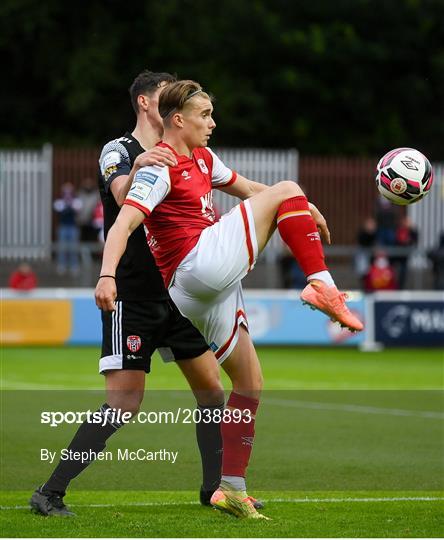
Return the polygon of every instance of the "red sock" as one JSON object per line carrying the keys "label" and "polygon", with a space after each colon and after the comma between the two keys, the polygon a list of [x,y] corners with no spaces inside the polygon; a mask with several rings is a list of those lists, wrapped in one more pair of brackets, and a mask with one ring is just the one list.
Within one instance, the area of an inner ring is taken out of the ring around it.
{"label": "red sock", "polygon": [[[223,422],[221,428],[223,443],[222,474],[228,476],[236,476],[245,477],[252,449],[255,431],[254,429],[256,412],[259,404],[258,400],[238,394],[233,391],[228,399],[227,406],[235,410],[235,414],[230,417],[232,421]],[[239,410],[246,411],[239,423],[237,414]]]}
{"label": "red sock", "polygon": [[323,249],[318,230],[309,210],[307,198],[304,196],[298,196],[286,200],[281,204],[278,210],[277,222],[280,235],[283,240],[289,247],[299,265],[306,276],[328,269],[325,263]]}

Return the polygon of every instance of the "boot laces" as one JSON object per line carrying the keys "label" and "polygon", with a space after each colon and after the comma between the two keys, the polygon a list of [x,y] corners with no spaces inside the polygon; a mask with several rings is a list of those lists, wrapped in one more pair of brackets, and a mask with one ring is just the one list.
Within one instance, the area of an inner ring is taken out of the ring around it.
{"label": "boot laces", "polygon": [[348,310],[347,306],[346,305],[346,300],[348,297],[347,293],[339,292],[335,299],[333,300],[334,308],[338,310],[339,311],[344,311]]}

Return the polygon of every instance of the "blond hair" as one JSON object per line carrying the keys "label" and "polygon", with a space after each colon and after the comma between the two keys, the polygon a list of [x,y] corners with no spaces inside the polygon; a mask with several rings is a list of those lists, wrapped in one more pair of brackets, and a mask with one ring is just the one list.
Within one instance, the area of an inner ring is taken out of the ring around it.
{"label": "blond hair", "polygon": [[182,111],[188,101],[192,98],[197,95],[201,96],[213,102],[212,96],[204,92],[200,84],[191,80],[181,80],[168,84],[162,91],[159,98],[159,104],[158,106],[160,115],[165,121],[173,112]]}

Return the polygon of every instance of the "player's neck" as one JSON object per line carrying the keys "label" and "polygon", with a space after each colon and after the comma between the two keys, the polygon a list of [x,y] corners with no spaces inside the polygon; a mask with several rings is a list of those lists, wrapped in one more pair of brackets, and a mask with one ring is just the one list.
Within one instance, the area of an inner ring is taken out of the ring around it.
{"label": "player's neck", "polygon": [[142,147],[146,150],[154,147],[162,138],[162,134],[152,126],[148,122],[138,118],[136,126],[132,132],[132,134],[138,141]]}
{"label": "player's neck", "polygon": [[178,155],[183,155],[191,158],[193,149],[188,146],[184,141],[165,130],[163,141],[164,142],[173,148]]}

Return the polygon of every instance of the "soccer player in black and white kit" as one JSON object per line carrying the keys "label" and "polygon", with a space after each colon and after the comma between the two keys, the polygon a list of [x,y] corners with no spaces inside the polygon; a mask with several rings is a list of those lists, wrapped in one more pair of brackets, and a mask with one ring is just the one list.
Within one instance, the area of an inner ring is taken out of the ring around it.
{"label": "soccer player in black and white kit", "polygon": [[[74,452],[90,451],[97,452],[104,450],[107,440],[123,425],[111,420],[108,409],[137,413],[143,398],[145,383],[145,374],[149,373],[152,354],[157,347],[165,360],[175,359],[194,392],[198,406],[204,409],[224,408],[224,397],[217,360],[202,336],[192,324],[182,316],[170,298],[147,244],[144,228],[140,226],[129,238],[127,248],[114,276],[100,276],[100,280],[116,280],[118,294],[114,313],[102,312],[102,351],[99,370],[106,378],[107,401],[98,409],[105,420],[105,425],[86,422],[80,426],[68,448]],[[158,97],[163,87],[176,79],[170,74],[145,71],[137,76],[130,88],[131,101],[137,116],[137,123],[133,132],[107,143],[103,148],[100,158],[99,188],[104,208],[105,236],[113,224],[130,187],[135,173],[140,167],[149,165],[176,166],[176,158],[169,149],[154,147],[163,135],[163,123],[158,111]],[[72,515],[63,500],[69,482],[83,471],[89,463],[67,460],[60,461],[48,481],[35,491],[30,502],[34,511],[46,515]],[[210,497],[220,483],[222,443],[219,422],[201,423],[196,424],[196,433],[202,461],[203,477],[200,498],[202,504],[210,504]]]}

